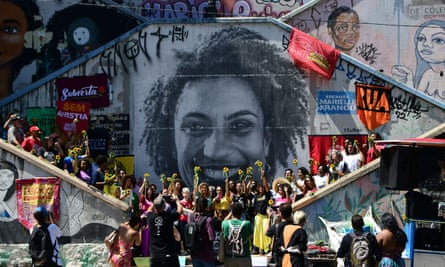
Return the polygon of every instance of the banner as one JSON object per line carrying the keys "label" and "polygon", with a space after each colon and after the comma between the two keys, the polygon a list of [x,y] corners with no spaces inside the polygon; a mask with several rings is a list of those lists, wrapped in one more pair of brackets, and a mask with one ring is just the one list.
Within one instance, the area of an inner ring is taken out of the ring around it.
{"label": "banner", "polygon": [[[333,136],[329,135],[327,136],[308,136],[309,142],[309,152],[310,158],[316,161],[312,167],[312,172],[316,174],[317,172],[317,167],[314,165],[323,164],[327,164],[326,158],[329,153],[332,149],[334,145]],[[360,146],[368,143],[367,135],[342,135],[340,136],[335,136],[335,148],[341,151],[345,149],[344,144],[346,139],[349,139],[351,141],[357,140]]]}
{"label": "banner", "polygon": [[336,64],[340,56],[340,51],[303,32],[293,28],[290,37],[288,51],[296,66],[308,69],[318,73],[328,80],[331,78],[336,66]]}
{"label": "banner", "polygon": [[58,92],[58,101],[70,101],[87,102],[91,104],[91,108],[97,108],[106,107],[110,106],[109,97],[108,78],[106,74],[100,74],[92,76],[85,76],[69,78],[61,78],[56,80],[56,85]]}
{"label": "banner", "polygon": [[28,179],[16,179],[16,193],[17,199],[18,221],[28,229],[30,229],[35,221],[33,217],[33,212],[37,206],[45,206],[47,210],[52,212],[54,220],[57,221],[60,216],[59,200],[60,180],[59,178],[32,178]]}
{"label": "banner", "polygon": [[42,133],[41,137],[42,136],[49,136],[55,131],[56,109],[57,108],[51,107],[47,107],[43,108],[39,107],[27,107],[26,109],[27,121],[28,125],[37,125]]}
{"label": "banner", "polygon": [[79,134],[84,130],[88,130],[88,125],[90,109],[90,103],[67,102],[69,101],[63,102],[59,101],[56,103],[57,109],[56,124],[59,129],[61,133],[67,134],[67,132],[75,132]]}
{"label": "banner", "polygon": [[134,174],[134,156],[119,156],[115,158],[115,159],[117,163],[117,166],[125,170],[125,171],[128,175],[133,174]]}
{"label": "banner", "polygon": [[389,87],[374,85],[362,84],[356,83],[356,98],[357,112],[361,121],[365,126],[370,131],[390,121],[390,110],[391,88]]}

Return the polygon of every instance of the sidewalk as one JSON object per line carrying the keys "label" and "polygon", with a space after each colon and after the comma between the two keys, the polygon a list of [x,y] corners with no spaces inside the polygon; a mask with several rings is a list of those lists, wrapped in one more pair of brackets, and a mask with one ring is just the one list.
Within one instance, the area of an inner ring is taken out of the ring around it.
{"label": "sidewalk", "polygon": [[[267,256],[265,255],[253,255],[251,256],[252,260],[252,266],[255,267],[266,267],[267,265]],[[149,257],[135,257],[134,260],[136,264],[136,267],[150,267],[149,262]],[[191,257],[187,257],[185,267],[192,267],[191,261]],[[218,265],[214,267],[222,267],[225,265]]]}

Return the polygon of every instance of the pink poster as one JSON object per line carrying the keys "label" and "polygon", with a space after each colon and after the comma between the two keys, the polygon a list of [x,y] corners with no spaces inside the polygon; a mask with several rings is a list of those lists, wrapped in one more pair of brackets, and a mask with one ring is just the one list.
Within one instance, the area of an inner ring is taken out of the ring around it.
{"label": "pink poster", "polygon": [[56,222],[60,216],[59,202],[60,178],[30,178],[28,179],[17,179],[16,182],[17,206],[18,210],[18,221],[28,229],[31,229],[34,222],[33,212],[37,206],[45,206],[47,210],[52,212],[53,218]]}
{"label": "pink poster", "polygon": [[60,131],[66,136],[68,132],[72,133],[79,134],[84,130],[86,131],[88,129],[88,125],[90,109],[90,103],[71,102],[67,101],[63,102],[59,101],[55,104],[57,105],[56,124]]}

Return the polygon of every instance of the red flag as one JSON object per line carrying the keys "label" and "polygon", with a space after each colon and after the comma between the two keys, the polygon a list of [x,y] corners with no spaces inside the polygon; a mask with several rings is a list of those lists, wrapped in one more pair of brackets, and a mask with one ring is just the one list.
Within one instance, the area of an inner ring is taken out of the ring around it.
{"label": "red flag", "polygon": [[368,130],[372,130],[384,124],[390,120],[390,92],[391,88],[389,87],[375,85],[361,84],[356,84],[356,99],[357,111],[360,119]]}
{"label": "red flag", "polygon": [[340,51],[303,32],[293,28],[290,37],[288,52],[292,58],[296,66],[309,69],[318,73],[328,80],[331,78],[337,62],[340,55]]}

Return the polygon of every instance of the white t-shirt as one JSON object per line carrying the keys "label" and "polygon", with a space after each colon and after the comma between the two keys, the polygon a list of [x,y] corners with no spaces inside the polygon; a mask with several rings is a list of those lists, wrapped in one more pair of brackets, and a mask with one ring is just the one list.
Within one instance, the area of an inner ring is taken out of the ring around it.
{"label": "white t-shirt", "polygon": [[328,182],[327,180],[326,182],[328,175],[328,174],[323,175],[325,176],[321,176],[317,175],[313,176],[315,183],[317,187],[317,189],[320,189],[326,186]]}
{"label": "white t-shirt", "polygon": [[[56,242],[57,238],[60,238],[62,235],[62,233],[59,227],[55,224],[50,224],[48,227],[48,231],[50,234],[52,244],[56,244],[55,245],[53,252],[53,256],[52,260],[57,263],[57,265],[63,266],[62,265],[62,264],[59,246],[58,242]],[[35,224],[31,229],[30,231],[31,235],[33,232],[37,227]]]}
{"label": "white t-shirt", "polygon": [[361,163],[361,155],[359,154],[355,154],[351,155],[343,155],[343,159],[346,163],[350,172],[351,172],[359,168]]}

